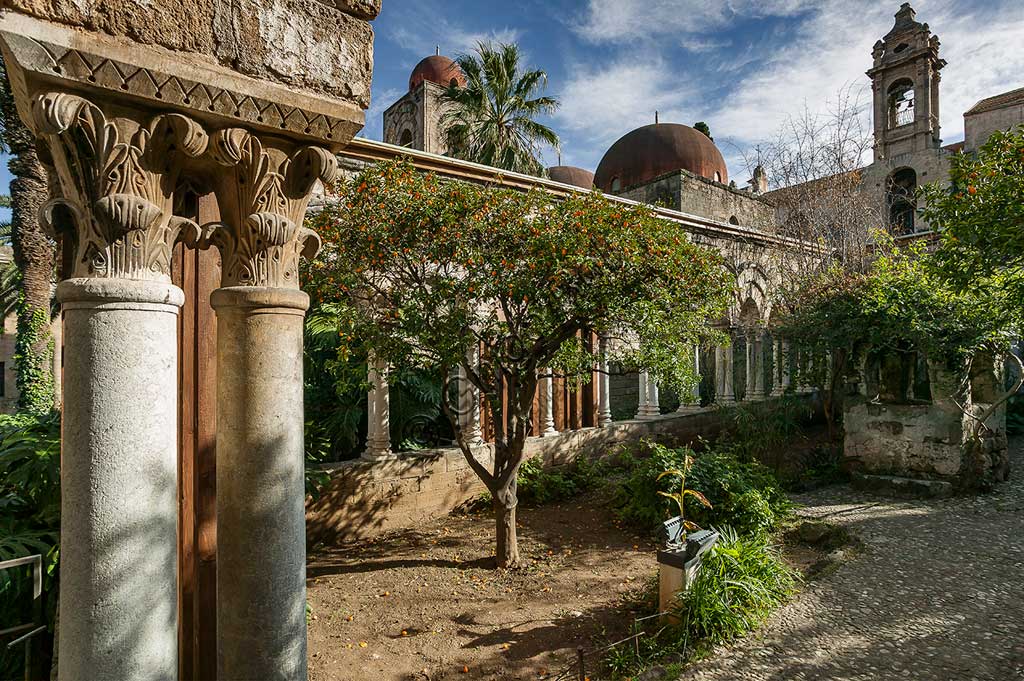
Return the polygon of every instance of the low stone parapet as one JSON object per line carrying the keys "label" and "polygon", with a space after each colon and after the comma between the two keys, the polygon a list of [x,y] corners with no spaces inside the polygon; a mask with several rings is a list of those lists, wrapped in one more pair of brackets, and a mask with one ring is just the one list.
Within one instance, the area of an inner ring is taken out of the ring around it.
{"label": "low stone parapet", "polygon": [[[446,514],[487,490],[469,466],[459,448],[449,447],[397,454],[393,459],[375,461],[355,460],[321,466],[331,477],[320,497],[307,503],[307,534],[309,547],[319,542],[340,542],[373,537],[387,531],[408,528]],[[606,427],[564,431],[555,436],[530,438],[526,444],[526,458],[543,457],[544,465],[555,467],[570,464],[580,457],[600,458],[615,453],[620,445],[638,442],[649,438],[670,446],[688,445],[699,437],[714,437],[720,428],[718,410],[707,409],[686,413],[674,413],[651,419],[615,422]],[[477,458],[490,468],[493,454],[491,445],[482,445],[476,449]]]}

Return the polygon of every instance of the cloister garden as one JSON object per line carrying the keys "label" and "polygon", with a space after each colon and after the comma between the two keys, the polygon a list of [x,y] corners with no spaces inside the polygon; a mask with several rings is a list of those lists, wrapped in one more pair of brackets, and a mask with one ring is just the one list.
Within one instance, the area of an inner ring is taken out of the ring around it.
{"label": "cloister garden", "polygon": [[[948,178],[908,188],[889,175],[883,211],[867,190],[869,138],[831,137],[808,156],[846,162],[767,193],[768,153],[760,154],[750,189],[730,185],[707,124],[646,126],[622,138],[688,143],[669,174],[744,208],[726,220],[627,195],[619,175],[570,183],[565,166],[543,169],[537,150],[559,140],[537,117],[559,107],[516,46],[482,43],[439,76],[418,65],[409,89],[441,97],[446,155],[354,137],[367,106],[377,2],[342,2],[295,10],[298,24],[317,32],[307,55],[281,64],[274,35],[209,20],[242,44],[246,59],[224,55],[114,2],[128,32],[16,4],[1,16],[3,142],[18,176],[11,186],[13,263],[0,278],[16,327],[17,411],[0,418],[0,677],[71,681],[561,679],[1013,679],[1024,675],[1023,461],[1024,126],[1004,126],[972,153],[947,153]],[[921,33],[936,65],[938,44],[905,4],[892,31]],[[892,111],[906,117],[903,85]],[[890,69],[877,45],[875,69]]]}

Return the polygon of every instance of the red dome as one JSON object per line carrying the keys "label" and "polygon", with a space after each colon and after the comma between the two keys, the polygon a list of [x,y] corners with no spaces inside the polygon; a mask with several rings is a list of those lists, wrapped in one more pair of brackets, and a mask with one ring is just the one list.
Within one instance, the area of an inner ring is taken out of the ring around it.
{"label": "red dome", "polygon": [[688,126],[668,123],[644,126],[627,134],[614,143],[607,152],[597,168],[595,183],[602,191],[611,192],[642,184],[668,173],[682,169],[711,180],[728,183],[728,173],[724,159],[714,143],[704,134]]}
{"label": "red dome", "polygon": [[415,67],[410,77],[409,84],[410,91],[415,90],[423,81],[428,81],[447,88],[453,81],[462,88],[466,85],[465,77],[458,65],[448,57],[437,55],[425,58]]}
{"label": "red dome", "polygon": [[555,166],[548,169],[549,178],[554,181],[590,190],[594,187],[594,174],[584,169],[571,166]]}

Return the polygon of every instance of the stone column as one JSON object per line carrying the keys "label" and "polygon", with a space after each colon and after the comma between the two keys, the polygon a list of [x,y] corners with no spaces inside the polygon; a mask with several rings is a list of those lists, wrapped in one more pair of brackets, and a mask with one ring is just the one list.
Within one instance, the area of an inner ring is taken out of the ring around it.
{"label": "stone column", "polygon": [[549,368],[541,371],[544,375],[541,381],[543,411],[542,415],[543,419],[541,433],[541,437],[548,437],[557,435],[558,431],[556,430],[553,415],[554,389],[553,377]]}
{"label": "stone column", "polygon": [[745,335],[745,390],[744,401],[751,401],[756,399],[756,351],[754,337],[753,333],[749,332]]}
{"label": "stone column", "polygon": [[722,404],[728,404],[736,402],[734,384],[734,368],[733,363],[734,345],[716,347],[716,359],[718,378],[719,379],[716,397],[716,401]]}
{"label": "stone column", "polygon": [[177,319],[184,293],[170,283],[171,250],[180,234],[194,240],[197,226],[172,214],[173,196],[182,160],[203,153],[208,139],[198,124],[179,114],[150,117],[141,112],[112,112],[76,95],[45,91],[34,95],[28,122],[50,153],[63,197],[46,205],[44,219],[61,203],[74,218],[72,277],[60,283],[56,292],[64,314],[64,401],[61,440],[61,585],[59,643],[59,680],[122,679],[133,681],[174,681],[177,677],[177,429],[178,411]]}
{"label": "stone column", "polygon": [[700,388],[701,365],[700,360],[700,346],[695,344],[693,349],[694,367],[694,371],[698,378],[697,382],[691,391],[681,396],[679,409],[677,411],[682,412],[691,411],[700,408],[701,401]]}
{"label": "stone column", "polygon": [[609,364],[607,358],[607,338],[601,337],[599,341],[599,354],[598,395],[598,408],[597,423],[598,427],[606,427],[612,423],[612,415],[610,405],[610,385]]}
{"label": "stone column", "polygon": [[367,409],[368,430],[366,448],[361,457],[370,460],[378,460],[395,458],[391,448],[390,432],[388,371],[385,363],[376,359],[371,355],[369,363],[368,377],[371,388],[368,394]]}
{"label": "stone column", "polygon": [[781,366],[781,376],[782,392],[787,393],[790,391],[792,380],[790,365],[790,345],[788,341],[782,341],[780,358]]}
{"label": "stone column", "polygon": [[746,399],[750,401],[762,401],[766,398],[765,381],[764,350],[763,345],[763,331],[755,330],[748,338],[747,354],[748,360],[748,370],[747,379],[748,393]]}
{"label": "stone column", "polygon": [[[479,391],[468,379],[465,368],[460,366],[459,397],[459,420],[460,428],[466,433],[467,441],[474,446],[483,442]],[[470,366],[479,367],[479,348],[475,347],[467,353],[467,361]]]}
{"label": "stone column", "polygon": [[639,419],[645,418],[648,413],[648,390],[647,386],[648,376],[645,370],[638,371],[638,408],[634,418]]}
{"label": "stone column", "polygon": [[336,157],[320,147],[296,146],[279,138],[262,137],[239,128],[221,130],[210,137],[212,156],[220,166],[215,189],[224,221],[204,235],[204,244],[218,246],[222,259],[222,288],[214,291],[211,301],[218,319],[217,535],[218,539],[218,672],[220,679],[301,681],[307,679],[306,626],[303,405],[303,325],[309,297],[298,289],[299,256],[312,257],[320,247],[318,235],[301,226],[309,196],[317,179],[329,183],[336,173]]}
{"label": "stone column", "polygon": [[659,387],[655,379],[648,374],[647,377],[647,397],[648,417],[654,417],[660,416]]}
{"label": "stone column", "polygon": [[772,380],[771,391],[771,395],[777,397],[782,395],[785,391],[785,387],[782,381],[782,375],[786,361],[783,349],[783,342],[778,339],[774,339],[772,345],[772,369],[771,376]]}

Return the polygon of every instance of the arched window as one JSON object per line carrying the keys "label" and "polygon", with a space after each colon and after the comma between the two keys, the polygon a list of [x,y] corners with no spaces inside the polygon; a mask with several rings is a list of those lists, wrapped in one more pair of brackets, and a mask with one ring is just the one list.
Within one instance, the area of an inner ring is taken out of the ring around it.
{"label": "arched window", "polygon": [[733,225],[737,225],[738,226],[740,224],[738,218],[734,215],[729,218],[728,222]]}
{"label": "arched window", "polygon": [[891,85],[888,92],[889,127],[893,128],[912,123],[915,118],[915,94],[913,82],[908,79],[901,79]]}
{"label": "arched window", "polygon": [[614,177],[611,182],[611,192],[617,192],[621,190],[621,181],[619,177]]}
{"label": "arched window", "polygon": [[889,210],[890,229],[896,236],[915,233],[916,194],[917,184],[916,172],[911,168],[903,168],[895,171],[890,175],[887,181],[887,203]]}
{"label": "arched window", "polygon": [[714,174],[714,181],[720,183],[721,181],[721,177],[720,173],[716,171]]}
{"label": "arched window", "polygon": [[400,139],[400,146],[407,147],[411,147],[413,143],[413,136],[412,131],[407,128],[402,132]]}
{"label": "arched window", "polygon": [[457,88],[459,84],[457,78],[452,78],[449,83],[450,88]]}

